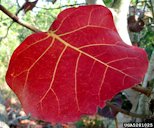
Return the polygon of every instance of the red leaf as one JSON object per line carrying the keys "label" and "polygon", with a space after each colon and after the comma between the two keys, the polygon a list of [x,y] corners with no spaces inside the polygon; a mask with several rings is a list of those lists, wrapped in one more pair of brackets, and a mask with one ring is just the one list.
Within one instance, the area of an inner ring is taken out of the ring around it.
{"label": "red leaf", "polygon": [[147,56],[144,50],[133,46],[129,46],[123,42],[116,31],[111,13],[108,9],[102,6],[94,5],[89,6],[84,6],[76,8],[67,9],[59,14],[58,18],[55,21],[48,32],[42,32],[34,34],[25,39],[25,40],[15,51],[11,59],[8,71],[7,70],[6,81],[19,98],[25,111],[33,116],[46,121],[55,122],[61,122],[61,123],[74,121],[80,118],[81,115],[90,114],[95,114],[96,112],[97,106],[104,107],[104,102],[108,99],[110,99],[121,90],[131,87],[141,82],[147,69],[148,61]]}

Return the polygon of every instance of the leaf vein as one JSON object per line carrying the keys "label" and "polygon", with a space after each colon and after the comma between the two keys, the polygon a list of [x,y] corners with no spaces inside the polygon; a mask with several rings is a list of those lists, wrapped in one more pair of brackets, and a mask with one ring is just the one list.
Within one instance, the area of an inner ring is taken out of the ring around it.
{"label": "leaf vein", "polygon": [[99,103],[100,105],[101,96],[100,98],[101,94],[102,86],[103,86],[105,79],[108,68],[109,67],[106,67],[104,72],[103,75],[101,83],[99,88],[98,95],[99,99]]}
{"label": "leaf vein", "polygon": [[[30,71],[34,66],[47,52],[51,48],[54,42],[55,38],[53,38],[52,42],[51,42],[51,44],[48,46],[48,48],[41,54],[41,56],[38,57],[35,62],[27,69],[26,79],[25,80],[23,88],[25,88],[26,84],[28,80],[29,75]],[[23,90],[25,90],[23,89]]]}
{"label": "leaf vein", "polygon": [[50,30],[49,35],[55,38],[63,44],[66,45],[66,46],[71,48],[80,53],[90,58],[103,65],[114,70],[123,74],[130,77],[131,78],[136,80],[136,78],[133,78],[135,77],[128,75],[130,74],[127,74],[120,70],[114,67],[109,65],[101,60],[100,60],[89,54],[83,51],[72,45],[68,43],[60,37],[53,32],[51,31]]}
{"label": "leaf vein", "polygon": [[81,55],[81,53],[79,53],[76,63],[75,70],[75,98],[78,110],[79,112],[80,110],[79,103],[78,98],[77,94],[78,96],[77,91],[77,76],[78,66]]}
{"label": "leaf vein", "polygon": [[116,62],[124,60],[130,60],[128,59],[133,60],[131,59],[135,60],[136,59],[137,61],[137,58],[135,57],[126,57],[118,59],[117,59],[107,62],[108,65],[113,63]]}
{"label": "leaf vein", "polygon": [[39,40],[38,40],[35,42],[29,45],[27,45],[27,47],[20,51],[17,55],[18,56],[26,50],[32,46],[45,40],[49,38],[50,36],[48,34],[47,36]]}
{"label": "leaf vein", "polygon": [[59,34],[59,37],[68,35],[79,31],[86,28],[98,28],[105,29],[113,31],[115,31],[109,28],[105,27],[104,27],[93,25],[85,25],[87,26],[83,26],[77,29],[69,31],[70,32],[66,32],[62,34]]}
{"label": "leaf vein", "polygon": [[54,69],[53,76],[51,81],[49,87],[46,92],[42,97],[40,100],[41,103],[51,89],[52,93],[53,92],[56,97],[57,100],[58,98],[57,102],[58,106],[58,113],[60,113],[60,106],[58,97],[52,88],[52,86],[54,82],[57,70],[58,66],[62,56],[63,56],[64,53],[67,48],[67,46],[65,46],[65,47],[62,51],[59,57],[58,58],[56,65]]}

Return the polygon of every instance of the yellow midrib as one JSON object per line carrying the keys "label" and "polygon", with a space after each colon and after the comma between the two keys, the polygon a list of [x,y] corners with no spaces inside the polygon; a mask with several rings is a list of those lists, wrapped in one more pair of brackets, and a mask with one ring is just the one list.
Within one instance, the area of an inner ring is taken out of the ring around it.
{"label": "yellow midrib", "polygon": [[48,34],[52,37],[56,39],[66,46],[71,48],[76,51],[92,59],[102,64],[107,67],[119,72],[125,75],[126,76],[130,77],[134,79],[137,79],[135,78],[134,77],[129,75],[130,74],[127,74],[120,70],[116,68],[111,66],[100,60],[85,52],[72,45],[68,43],[56,34],[52,31],[49,31]]}
{"label": "yellow midrib", "polygon": [[78,53],[82,53],[82,54],[87,56],[96,61],[101,63],[102,64],[106,66],[108,66],[108,65],[100,60],[99,60],[96,58],[83,51],[72,45],[68,43],[61,38],[56,34],[50,31],[49,34],[50,36],[56,39],[62,43],[66,46],[67,46],[75,50],[76,51],[80,52]]}

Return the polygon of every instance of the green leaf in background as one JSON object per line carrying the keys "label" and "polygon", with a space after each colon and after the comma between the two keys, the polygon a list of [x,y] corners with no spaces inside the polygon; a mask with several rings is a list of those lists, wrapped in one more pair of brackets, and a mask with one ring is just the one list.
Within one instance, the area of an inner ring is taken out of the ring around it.
{"label": "green leaf in background", "polygon": [[103,0],[103,2],[104,2],[106,6],[110,7],[112,3],[114,0]]}

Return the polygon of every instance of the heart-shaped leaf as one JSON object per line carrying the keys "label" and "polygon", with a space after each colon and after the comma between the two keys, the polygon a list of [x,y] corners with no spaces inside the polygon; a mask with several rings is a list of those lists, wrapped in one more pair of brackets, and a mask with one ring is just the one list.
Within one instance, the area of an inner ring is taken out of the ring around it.
{"label": "heart-shaped leaf", "polygon": [[105,7],[97,5],[92,5],[90,6],[83,6],[76,8],[71,8],[61,12],[50,28],[49,32],[42,32],[33,34],[26,38],[22,43],[15,51],[12,56],[7,73],[6,78],[7,83],[18,96],[22,104],[25,111],[33,116],[46,121],[55,122],[61,122],[61,123],[74,121],[80,118],[81,115],[88,114],[95,114],[97,111],[97,106],[104,107],[106,100],[111,98],[120,91],[133,86],[141,82],[147,69],[148,60],[145,51],[142,49],[125,44],[121,39],[115,28],[111,12]]}

